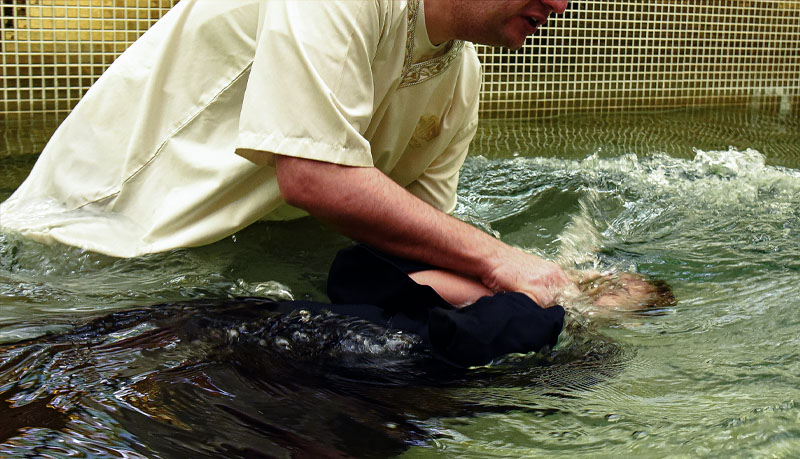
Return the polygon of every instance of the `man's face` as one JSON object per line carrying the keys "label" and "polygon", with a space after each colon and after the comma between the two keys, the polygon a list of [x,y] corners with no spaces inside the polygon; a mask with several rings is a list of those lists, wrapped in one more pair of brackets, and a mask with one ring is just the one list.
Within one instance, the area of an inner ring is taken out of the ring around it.
{"label": "man's face", "polygon": [[456,8],[454,12],[458,25],[458,38],[482,44],[494,46],[502,46],[512,49],[519,49],[524,43],[527,36],[534,34],[553,12],[558,14],[563,13],[567,6],[568,0],[455,0]]}

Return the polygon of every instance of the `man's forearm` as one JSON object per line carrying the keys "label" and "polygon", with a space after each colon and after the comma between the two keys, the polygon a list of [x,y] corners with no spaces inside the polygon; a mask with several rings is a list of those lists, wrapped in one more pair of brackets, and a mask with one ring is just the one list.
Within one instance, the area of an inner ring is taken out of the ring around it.
{"label": "man's forearm", "polygon": [[[396,255],[425,262],[478,279],[492,290],[519,290],[529,294],[541,304],[546,305],[553,300],[544,290],[552,284],[556,287],[563,283],[560,268],[511,247],[473,227],[434,208],[412,195],[375,168],[358,168],[276,155],[277,175],[281,191],[288,203],[300,207],[351,237]],[[547,271],[537,273],[537,269]]]}
{"label": "man's forearm", "polygon": [[[426,204],[395,183],[375,168],[357,168],[281,156],[277,161],[279,183],[284,197],[288,202],[331,224],[348,236],[395,255],[422,261],[479,278],[490,268],[491,260],[498,256],[495,252],[498,244],[494,238]],[[289,172],[293,178],[286,179]]]}

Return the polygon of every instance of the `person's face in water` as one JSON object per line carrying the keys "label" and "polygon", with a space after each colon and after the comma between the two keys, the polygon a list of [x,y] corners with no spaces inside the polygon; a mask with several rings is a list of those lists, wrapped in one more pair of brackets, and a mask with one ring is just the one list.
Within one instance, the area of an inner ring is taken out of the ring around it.
{"label": "person's face in water", "polygon": [[603,274],[592,271],[576,272],[575,284],[580,292],[588,298],[591,303],[597,310],[624,311],[639,311],[651,308],[661,308],[676,305],[676,300],[668,284],[659,280],[652,280],[638,274],[626,273]]}
{"label": "person's face in water", "polygon": [[454,26],[458,29],[455,35],[461,39],[491,46],[501,46],[516,50],[522,47],[527,36],[534,34],[547,19],[551,13],[560,14],[564,12],[569,0],[454,0],[453,4]]}

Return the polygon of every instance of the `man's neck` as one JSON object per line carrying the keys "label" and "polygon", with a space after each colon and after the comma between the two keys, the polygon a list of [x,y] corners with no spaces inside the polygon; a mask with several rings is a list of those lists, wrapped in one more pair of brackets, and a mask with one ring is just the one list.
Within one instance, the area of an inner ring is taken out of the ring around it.
{"label": "man's neck", "polygon": [[450,0],[424,0],[424,10],[427,33],[432,43],[436,45],[455,39],[450,32],[450,9],[452,5]]}

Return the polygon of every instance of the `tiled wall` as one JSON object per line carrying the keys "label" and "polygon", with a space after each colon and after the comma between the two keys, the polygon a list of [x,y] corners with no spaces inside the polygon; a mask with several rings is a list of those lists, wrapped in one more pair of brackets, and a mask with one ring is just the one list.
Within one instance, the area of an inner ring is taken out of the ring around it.
{"label": "tiled wall", "polygon": [[[700,105],[751,105],[786,113],[797,113],[800,100],[800,0],[578,0],[571,2],[568,12],[553,19],[518,53],[479,46],[484,68],[482,111],[483,117],[510,118],[529,118],[575,111],[604,112],[620,110],[652,110]],[[1,0],[2,72],[0,79],[0,117],[42,115],[64,116],[112,60],[178,0]]]}

